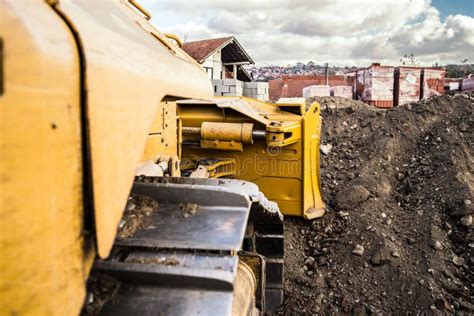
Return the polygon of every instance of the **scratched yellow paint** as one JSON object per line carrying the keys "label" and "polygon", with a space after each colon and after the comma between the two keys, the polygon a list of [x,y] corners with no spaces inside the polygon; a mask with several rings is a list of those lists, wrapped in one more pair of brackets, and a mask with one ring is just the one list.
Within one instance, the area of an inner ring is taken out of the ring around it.
{"label": "scratched yellow paint", "polygon": [[40,2],[5,0],[0,2],[0,35],[3,39],[4,53],[4,92],[0,97],[0,315],[72,315],[77,313],[82,303],[85,291],[84,284],[93,256],[85,252],[82,231],[82,171],[80,117],[79,66],[77,51],[73,39],[64,23],[46,3]]}
{"label": "scratched yellow paint", "polygon": [[[82,1],[70,0],[30,1],[0,0],[0,36],[3,41],[4,92],[0,96],[0,315],[74,315],[79,313],[85,297],[85,285],[95,254],[107,257],[114,241],[116,230],[132,185],[135,170],[141,159],[158,157],[161,151],[168,155],[177,153],[176,111],[166,113],[165,133],[174,133],[165,142],[151,146],[151,151],[143,153],[153,121],[164,99],[191,98],[207,98],[212,96],[212,88],[205,72],[199,65],[145,21],[127,1]],[[96,232],[84,233],[83,156],[81,125],[81,99],[83,99],[89,138],[95,215]],[[85,94],[80,88],[82,72],[85,76]],[[84,68],[80,67],[80,52],[84,57]],[[74,39],[72,31],[77,32],[80,44]],[[174,103],[167,105],[175,110]]]}

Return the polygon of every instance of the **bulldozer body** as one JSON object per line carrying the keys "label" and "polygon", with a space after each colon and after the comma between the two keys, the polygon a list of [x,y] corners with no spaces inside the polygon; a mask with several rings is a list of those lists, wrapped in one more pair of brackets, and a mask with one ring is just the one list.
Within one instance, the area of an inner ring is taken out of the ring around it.
{"label": "bulldozer body", "polygon": [[[278,205],[286,214],[314,218],[324,213],[319,186],[319,138],[321,121],[318,104],[290,103],[275,105],[244,98],[214,99],[211,83],[202,67],[183,51],[177,36],[161,33],[149,23],[150,15],[133,0],[87,1],[73,0],[20,1],[0,0],[0,308],[0,315],[72,315],[79,314],[86,299],[86,284],[92,270],[119,278],[124,283],[117,295],[123,298],[103,307],[108,314],[152,313],[165,305],[169,313],[207,312],[211,314],[254,313],[254,305],[261,311],[276,309],[283,299],[283,225]],[[132,187],[134,191],[160,201],[167,214],[151,219],[174,234],[164,234],[165,230],[153,230],[153,224],[138,232],[135,237],[117,242],[116,236]],[[155,258],[174,256],[183,260],[175,266],[158,267],[133,263],[133,257],[144,253]],[[189,203],[201,203],[203,212],[183,220],[179,212],[185,199]],[[233,177],[255,183],[229,179],[196,179],[179,177],[195,173],[196,161],[204,172],[194,176]],[[143,177],[136,181],[136,175],[150,166],[153,173],[160,167],[162,178]],[[220,232],[229,238],[211,238]],[[206,191],[213,196],[212,202],[206,200]],[[228,264],[224,270],[219,262]]]}
{"label": "bulldozer body", "polygon": [[[163,153],[177,155],[175,107],[165,114],[166,100],[189,98],[207,99],[212,96],[211,85],[201,67],[178,47],[172,44],[126,1],[24,1],[2,0],[0,4],[0,39],[2,43],[2,65],[0,103],[1,198],[0,221],[0,314],[33,314],[70,315],[78,313],[85,298],[85,283],[97,251],[100,257],[108,257],[132,185],[136,169],[141,160],[150,129],[158,140]],[[155,117],[160,117],[168,126],[150,127]]]}
{"label": "bulldozer body", "polygon": [[[217,98],[211,101],[184,100],[178,102],[179,124],[183,130],[182,159],[197,160],[210,157],[228,159],[235,163],[235,177],[256,183],[268,198],[278,203],[280,209],[285,215],[300,216],[310,219],[324,215],[324,206],[320,192],[319,175],[319,142],[321,123],[319,104],[315,103],[306,110],[305,103],[270,104],[260,101],[243,97],[241,98]],[[238,134],[238,125],[253,126],[254,130],[263,132],[260,137],[254,140],[244,133]],[[209,124],[213,124],[215,132],[206,128]],[[200,133],[193,132],[192,128],[200,130]],[[214,177],[219,177],[218,172]]]}

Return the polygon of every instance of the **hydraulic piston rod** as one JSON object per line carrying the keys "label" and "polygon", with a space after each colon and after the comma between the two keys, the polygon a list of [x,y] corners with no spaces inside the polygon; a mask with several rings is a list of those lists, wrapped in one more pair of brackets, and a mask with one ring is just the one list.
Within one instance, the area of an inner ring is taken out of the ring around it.
{"label": "hydraulic piston rod", "polygon": [[253,124],[245,123],[223,123],[205,122],[199,127],[183,127],[182,131],[184,135],[200,135],[201,139],[210,140],[216,140],[237,141],[250,144],[252,143],[254,139],[265,139],[266,135],[266,131],[262,130],[253,130]]}

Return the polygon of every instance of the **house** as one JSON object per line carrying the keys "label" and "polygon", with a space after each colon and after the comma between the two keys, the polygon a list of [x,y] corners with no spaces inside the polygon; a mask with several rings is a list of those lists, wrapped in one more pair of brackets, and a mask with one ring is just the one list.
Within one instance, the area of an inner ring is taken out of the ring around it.
{"label": "house", "polygon": [[216,96],[245,96],[267,101],[268,99],[268,83],[264,82],[255,82],[252,76],[244,67],[244,65],[251,65],[255,63],[234,36],[219,38],[202,40],[183,43],[182,49],[203,66],[214,86],[214,91]]}
{"label": "house", "polygon": [[238,79],[244,82],[248,82],[253,81],[251,77],[243,67],[243,65],[249,65],[255,63],[245,51],[237,40],[232,36],[215,39],[210,39],[188,42],[183,43],[183,50],[186,52],[204,67],[210,79]]}

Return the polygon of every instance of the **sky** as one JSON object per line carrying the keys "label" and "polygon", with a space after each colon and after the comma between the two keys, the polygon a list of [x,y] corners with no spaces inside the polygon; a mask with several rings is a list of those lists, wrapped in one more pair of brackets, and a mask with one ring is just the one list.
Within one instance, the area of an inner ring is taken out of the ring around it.
{"label": "sky", "polygon": [[421,65],[459,63],[467,58],[469,63],[474,63],[474,0],[273,0],[140,0],[139,2],[153,14],[152,23],[162,32],[174,33],[186,41],[214,38],[234,35],[254,60],[258,66],[294,64],[299,61],[305,63],[311,60],[319,64],[327,63],[337,66],[366,66],[373,62],[380,62],[384,64],[398,65],[405,54],[413,54]]}

